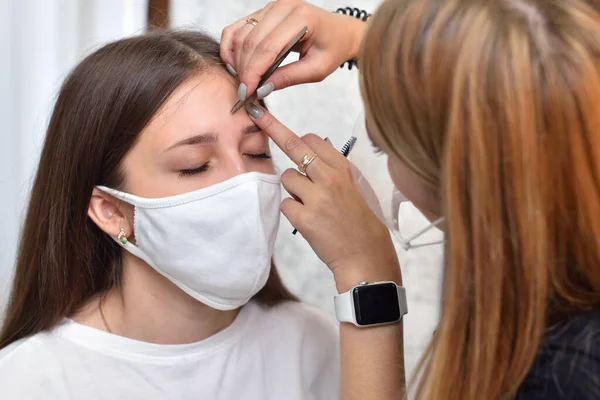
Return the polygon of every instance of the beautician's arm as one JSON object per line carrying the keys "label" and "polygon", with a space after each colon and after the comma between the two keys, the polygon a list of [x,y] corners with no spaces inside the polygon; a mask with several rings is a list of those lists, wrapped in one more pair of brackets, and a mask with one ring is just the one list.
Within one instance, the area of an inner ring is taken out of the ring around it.
{"label": "beautician's arm", "polygon": [[[337,150],[316,135],[307,135],[301,139],[262,108],[252,105],[249,114],[257,125],[296,163],[300,163],[306,153],[319,155],[306,169],[307,177],[294,170],[286,170],[282,176],[282,182],[287,191],[295,196],[300,201],[290,198],[284,200],[281,207],[283,213],[305,238],[322,261],[326,263],[333,273],[339,293],[344,293],[360,282],[393,281],[401,285],[401,274],[397,256],[387,229],[371,211],[362,198],[353,179],[349,163]],[[342,399],[347,400],[388,400],[401,398],[405,387],[402,332],[402,324],[364,328],[358,328],[348,323],[342,323],[340,329],[341,343]]]}
{"label": "beautician's arm", "polygon": [[275,90],[298,84],[321,81],[334,71],[344,62],[357,57],[366,24],[362,21],[350,16],[333,13],[299,0],[279,0],[267,4],[264,8],[249,15],[259,21],[256,26],[246,23],[247,16],[223,29],[221,40],[221,59],[231,65],[237,72],[241,82],[247,85],[247,94],[254,93],[259,80],[273,62],[277,56],[305,25],[308,31],[297,50],[300,54],[300,60],[278,68],[269,80],[274,84]]}

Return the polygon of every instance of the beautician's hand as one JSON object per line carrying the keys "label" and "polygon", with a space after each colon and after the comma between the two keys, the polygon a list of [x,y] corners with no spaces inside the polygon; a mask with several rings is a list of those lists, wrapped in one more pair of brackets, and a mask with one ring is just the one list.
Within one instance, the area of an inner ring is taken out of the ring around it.
{"label": "beautician's hand", "polygon": [[396,253],[388,230],[371,211],[363,199],[353,179],[349,162],[340,152],[316,135],[307,135],[301,139],[260,106],[250,103],[247,110],[254,122],[298,165],[306,155],[311,156],[316,153],[318,157],[306,168],[307,177],[294,169],[289,169],[283,173],[281,178],[284,188],[298,199],[287,198],[282,202],[281,210],[291,223],[305,238],[322,261],[327,264],[334,274],[340,292],[345,291],[362,281],[370,281],[393,280],[400,284],[400,270]]}
{"label": "beautician's hand", "polygon": [[347,60],[357,57],[365,25],[362,21],[352,17],[333,13],[299,0],[278,0],[249,15],[259,21],[256,26],[246,22],[246,16],[223,30],[221,40],[221,59],[233,67],[239,76],[241,82],[246,85],[246,95],[254,92],[260,79],[279,54],[304,26],[308,26],[308,31],[297,50],[300,54],[300,60],[278,68],[268,81],[273,83],[275,90],[298,84],[321,81]]}

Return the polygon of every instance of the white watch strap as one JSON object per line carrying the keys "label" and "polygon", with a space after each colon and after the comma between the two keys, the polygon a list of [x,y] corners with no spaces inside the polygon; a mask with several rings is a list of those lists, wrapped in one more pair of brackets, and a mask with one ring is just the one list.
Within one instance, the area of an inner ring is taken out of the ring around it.
{"label": "white watch strap", "polygon": [[408,306],[406,292],[405,288],[401,286],[397,286],[399,305],[400,314],[401,318],[408,313]]}
{"label": "white watch strap", "polygon": [[340,322],[347,322],[356,323],[355,316],[353,301],[351,297],[352,288],[350,291],[334,296],[334,306],[337,320]]}
{"label": "white watch strap", "polygon": [[[356,325],[356,321],[355,310],[352,296],[353,288],[347,292],[334,296],[334,306],[336,315],[336,319],[340,322],[349,322]],[[404,287],[396,285],[400,313],[400,317],[405,316],[408,312],[406,292]],[[372,284],[383,283],[381,282],[375,282]]]}

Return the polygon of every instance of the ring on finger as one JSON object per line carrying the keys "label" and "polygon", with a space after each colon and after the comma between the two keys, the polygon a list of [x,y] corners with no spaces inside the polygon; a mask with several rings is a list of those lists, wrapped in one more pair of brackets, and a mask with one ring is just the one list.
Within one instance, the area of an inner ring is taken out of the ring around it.
{"label": "ring on finger", "polygon": [[258,25],[259,22],[258,19],[257,19],[253,17],[247,17],[246,20],[246,24],[250,24],[254,26],[254,27]]}
{"label": "ring on finger", "polygon": [[319,156],[315,153],[314,155],[310,157],[306,154],[305,154],[303,159],[301,163],[298,166],[299,173],[306,174],[306,170],[309,165]]}

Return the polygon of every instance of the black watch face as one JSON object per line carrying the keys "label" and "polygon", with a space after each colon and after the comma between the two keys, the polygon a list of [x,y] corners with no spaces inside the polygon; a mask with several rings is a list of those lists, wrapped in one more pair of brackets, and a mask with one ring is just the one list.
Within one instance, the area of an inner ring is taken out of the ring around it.
{"label": "black watch face", "polygon": [[380,284],[354,287],[353,296],[357,325],[371,325],[398,321],[400,318],[400,312],[398,296],[398,292],[395,284],[391,283],[384,283]]}

